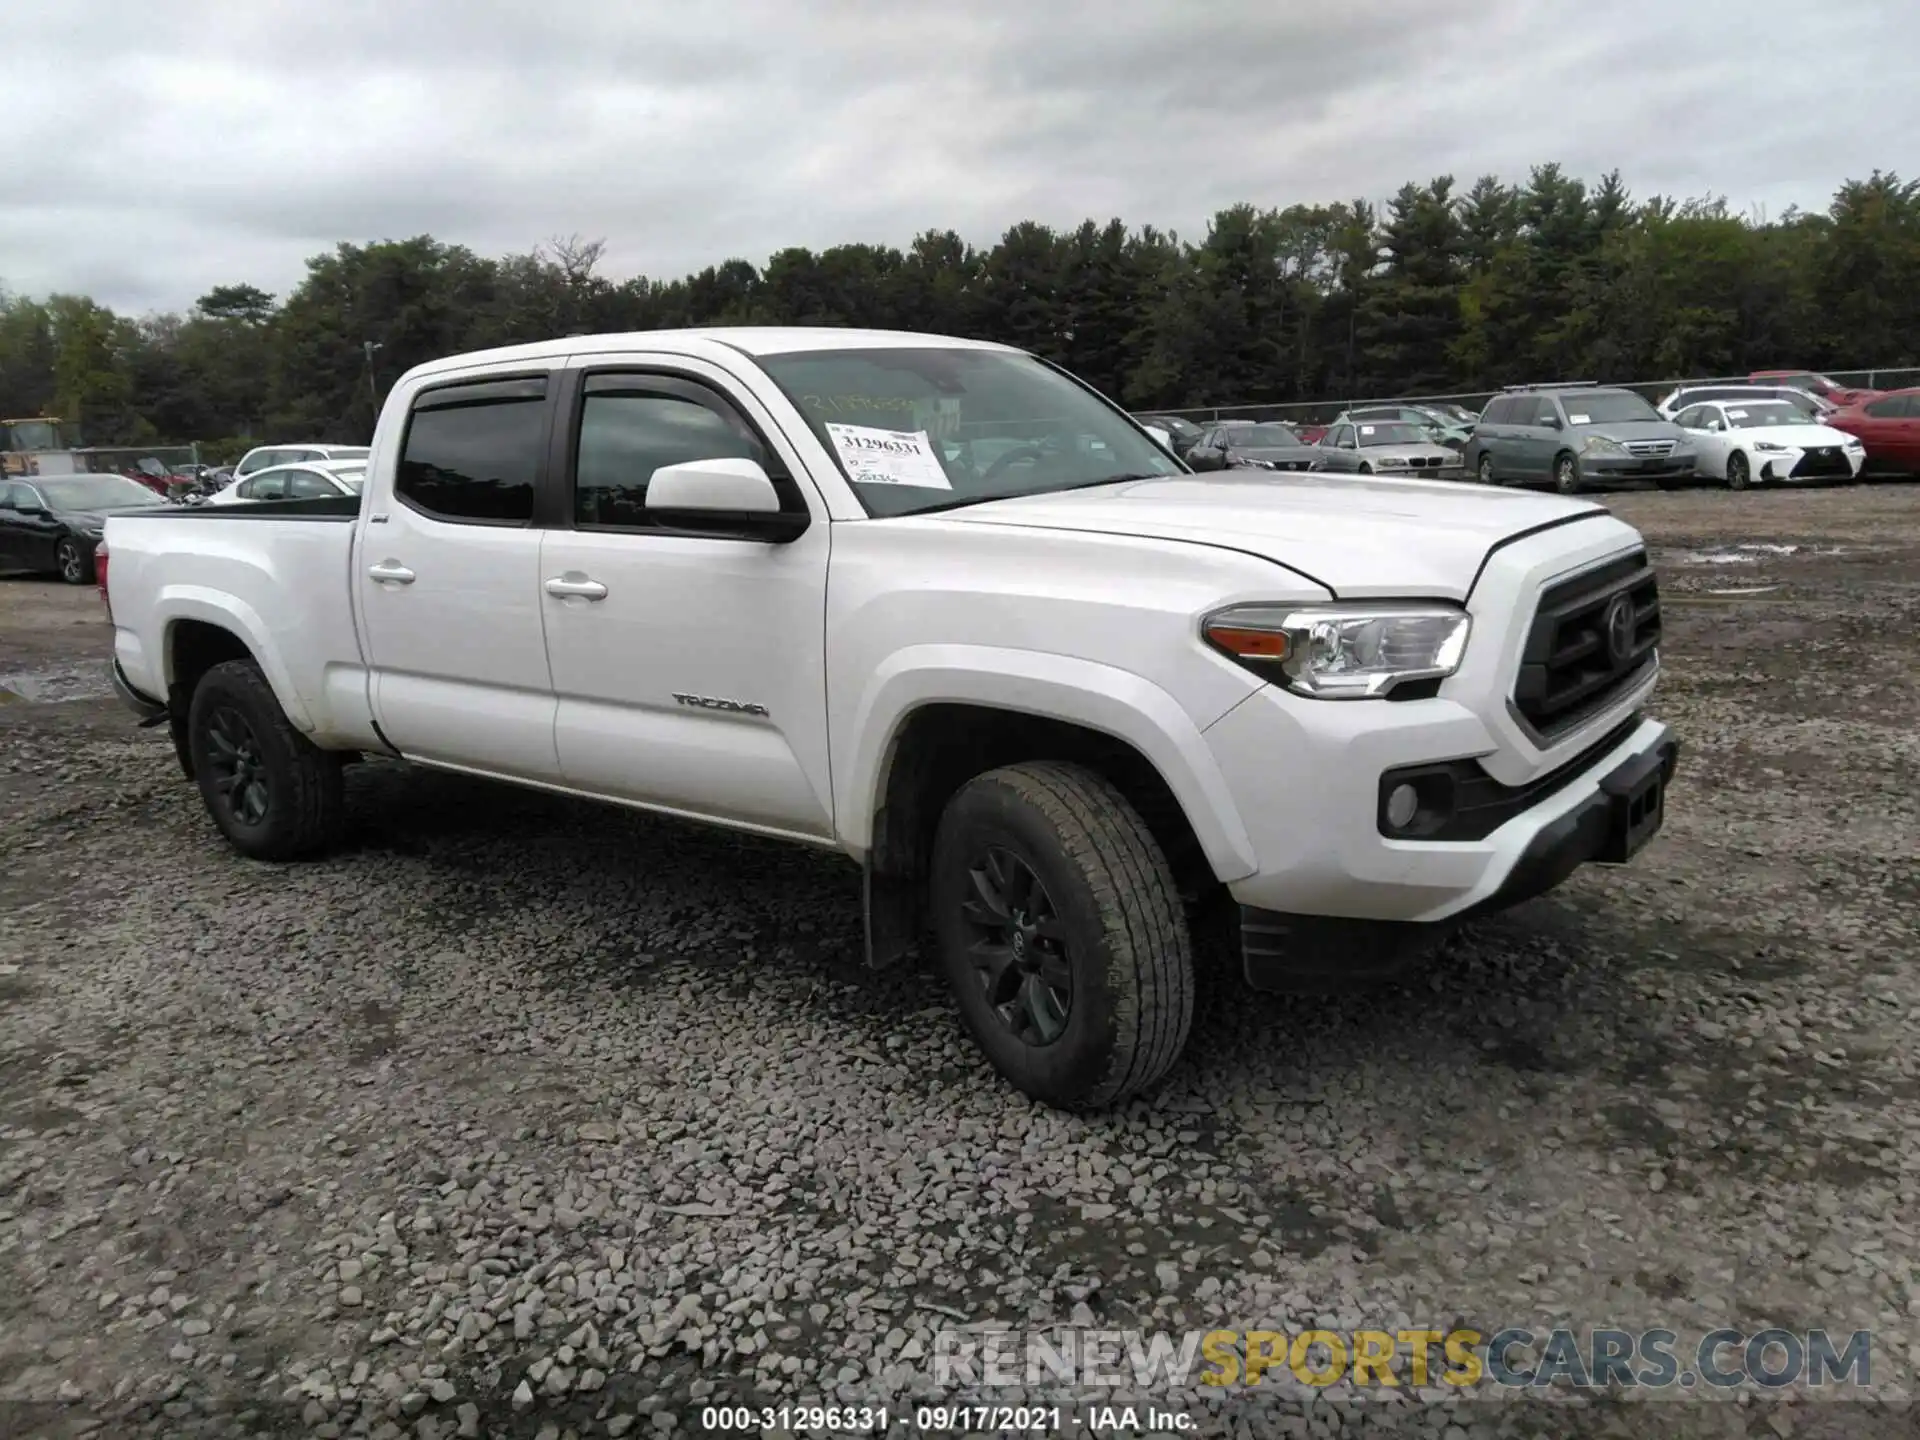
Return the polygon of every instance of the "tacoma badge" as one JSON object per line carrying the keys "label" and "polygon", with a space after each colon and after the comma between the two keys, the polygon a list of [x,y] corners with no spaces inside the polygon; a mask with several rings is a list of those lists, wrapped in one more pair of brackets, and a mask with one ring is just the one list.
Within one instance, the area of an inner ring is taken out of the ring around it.
{"label": "tacoma badge", "polygon": [[760,704],[713,697],[704,697],[686,693],[674,692],[673,697],[680,705],[739,713],[760,717],[767,717],[769,712]]}

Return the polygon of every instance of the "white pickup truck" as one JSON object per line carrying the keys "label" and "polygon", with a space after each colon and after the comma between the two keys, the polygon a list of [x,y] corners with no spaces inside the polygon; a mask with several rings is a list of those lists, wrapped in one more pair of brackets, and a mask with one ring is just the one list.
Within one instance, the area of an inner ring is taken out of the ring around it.
{"label": "white pickup truck", "polygon": [[1597,504],[1445,482],[1245,471],[1196,476],[1122,410],[1050,364],[1005,346],[918,335],[817,329],[719,329],[578,338],[448,358],[407,372],[379,416],[362,497],[117,515],[107,520],[101,582],[115,628],[114,685],[147,724],[167,724],[217,826],[243,854],[271,861],[324,851],[342,824],[341,765],[372,754],[748,830],[841,852],[865,868],[869,960],[886,963],[929,935],[966,1023],[998,1070],[1030,1095],[1063,1108],[1107,1106],[1152,1084],[1174,1064],[1189,1034],[1196,946],[1224,933],[1256,989],[1353,980],[1406,965],[1445,924],[1539,894],[1584,862],[1623,863],[1659,828],[1677,742],[1643,710],[1660,668],[1657,584],[1639,534]]}

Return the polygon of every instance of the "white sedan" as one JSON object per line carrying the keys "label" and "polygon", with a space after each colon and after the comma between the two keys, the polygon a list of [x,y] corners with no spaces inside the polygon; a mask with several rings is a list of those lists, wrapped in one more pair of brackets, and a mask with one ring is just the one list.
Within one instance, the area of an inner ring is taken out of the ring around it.
{"label": "white sedan", "polygon": [[1696,475],[1724,482],[1731,489],[1740,490],[1754,484],[1786,482],[1849,481],[1858,476],[1866,457],[1860,439],[1830,426],[1810,421],[1799,407],[1782,400],[1700,402],[1681,411],[1674,418],[1696,444]]}
{"label": "white sedan", "polygon": [[311,461],[302,463],[276,466],[254,472],[210,496],[205,504],[219,506],[279,500],[358,497],[365,483],[366,466],[364,461]]}

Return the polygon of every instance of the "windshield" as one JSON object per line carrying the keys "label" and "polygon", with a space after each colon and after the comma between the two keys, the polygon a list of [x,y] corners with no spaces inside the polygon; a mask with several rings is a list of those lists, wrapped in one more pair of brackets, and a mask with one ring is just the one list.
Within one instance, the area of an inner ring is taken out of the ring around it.
{"label": "windshield", "polygon": [[1362,423],[1357,426],[1359,445],[1363,447],[1427,443],[1429,438],[1421,427],[1401,422],[1382,422],[1378,423]]}
{"label": "windshield", "polygon": [[1563,394],[1561,398],[1570,424],[1577,426],[1583,425],[1640,421],[1658,421],[1662,418],[1649,403],[1637,394],[1629,391],[1606,391],[1575,394]]}
{"label": "windshield", "polygon": [[1766,401],[1731,403],[1724,409],[1730,424],[1735,428],[1757,428],[1786,425],[1801,425],[1807,423],[1807,415],[1786,401]]}
{"label": "windshield", "polygon": [[800,352],[759,358],[759,364],[802,412],[824,446],[836,457],[865,509],[873,517],[909,514],[1135,478],[1186,474],[1185,469],[1124,416],[1069,378],[1026,354],[952,347],[913,347]]}
{"label": "windshield", "polygon": [[168,504],[165,499],[137,481],[114,475],[39,478],[35,483],[52,508],[66,510],[99,510],[156,506]]}
{"label": "windshield", "polygon": [[1292,448],[1302,445],[1297,435],[1289,426],[1277,423],[1265,423],[1248,426],[1237,426],[1225,432],[1231,446],[1238,448]]}

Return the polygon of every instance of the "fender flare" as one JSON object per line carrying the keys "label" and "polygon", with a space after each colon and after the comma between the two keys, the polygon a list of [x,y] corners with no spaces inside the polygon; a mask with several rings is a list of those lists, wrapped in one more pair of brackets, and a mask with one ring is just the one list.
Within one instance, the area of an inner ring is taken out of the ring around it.
{"label": "fender flare", "polygon": [[1080,725],[1129,743],[1155,767],[1181,807],[1217,878],[1226,883],[1256,873],[1259,860],[1223,774],[1196,721],[1165,691],[1139,675],[1097,662],[1020,649],[962,644],[933,644],[904,648],[885,659],[869,677],[849,722],[852,749],[846,764],[835,768],[843,847],[863,861],[871,848],[873,816],[880,804],[899,737],[912,714],[926,704],[979,704]]}
{"label": "fender flare", "polygon": [[162,678],[169,691],[175,683],[173,629],[182,620],[200,621],[225,630],[241,640],[258,666],[291,724],[303,732],[311,733],[316,725],[271,642],[271,632],[258,613],[244,601],[227,592],[189,584],[164,585],[154,604],[162,623],[163,646]]}

